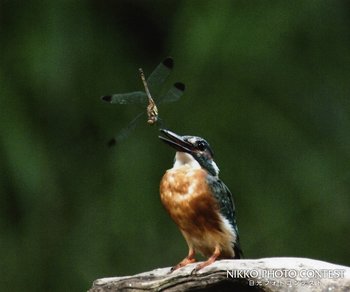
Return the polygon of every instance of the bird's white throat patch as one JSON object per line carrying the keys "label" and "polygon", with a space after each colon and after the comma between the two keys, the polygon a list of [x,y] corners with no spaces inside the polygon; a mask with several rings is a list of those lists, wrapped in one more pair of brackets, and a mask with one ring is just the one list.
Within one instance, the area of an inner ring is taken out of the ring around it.
{"label": "bird's white throat patch", "polygon": [[[191,155],[187,153],[183,152],[176,152],[173,168],[175,169],[178,168],[185,166],[187,166],[193,169],[198,169],[202,168],[198,161]],[[218,177],[219,173],[219,169],[216,164],[212,159],[210,162],[210,163],[214,172],[215,173],[211,175],[215,175],[213,176]]]}
{"label": "bird's white throat patch", "polygon": [[189,154],[184,152],[176,152],[173,168],[178,168],[187,165],[191,167],[191,168],[200,169],[201,167],[199,163]]}

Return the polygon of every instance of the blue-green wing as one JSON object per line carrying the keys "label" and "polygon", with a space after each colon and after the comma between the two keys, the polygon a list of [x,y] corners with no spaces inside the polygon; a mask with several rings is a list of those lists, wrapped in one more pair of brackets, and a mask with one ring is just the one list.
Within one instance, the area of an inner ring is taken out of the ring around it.
{"label": "blue-green wing", "polygon": [[235,258],[239,258],[243,255],[242,251],[240,247],[239,238],[239,234],[236,220],[235,207],[232,195],[230,191],[226,185],[220,180],[208,174],[208,184],[211,186],[212,192],[215,197],[216,198],[220,208],[220,212],[229,222],[233,227],[237,236],[236,241],[234,244],[235,254]]}

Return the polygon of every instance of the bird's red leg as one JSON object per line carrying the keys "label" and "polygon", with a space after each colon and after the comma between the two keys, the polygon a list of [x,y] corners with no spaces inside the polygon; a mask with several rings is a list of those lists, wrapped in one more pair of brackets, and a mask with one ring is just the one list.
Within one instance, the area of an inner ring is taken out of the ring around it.
{"label": "bird's red leg", "polygon": [[196,261],[195,257],[194,259],[195,253],[195,252],[193,248],[191,246],[189,249],[189,252],[186,258],[185,258],[179,263],[175,266],[171,268],[170,273],[180,268],[192,263]]}
{"label": "bird's red leg", "polygon": [[212,255],[208,260],[197,265],[195,269],[193,270],[192,270],[191,274],[195,274],[196,272],[209,265],[216,261],[216,259],[220,256],[221,252],[220,247],[218,246],[216,246],[214,251]]}

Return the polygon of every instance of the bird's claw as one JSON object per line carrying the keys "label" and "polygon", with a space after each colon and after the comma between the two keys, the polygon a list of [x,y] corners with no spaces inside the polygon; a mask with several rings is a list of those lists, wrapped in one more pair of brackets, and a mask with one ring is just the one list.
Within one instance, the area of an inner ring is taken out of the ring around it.
{"label": "bird's claw", "polygon": [[179,263],[178,265],[176,265],[170,268],[169,272],[166,274],[170,274],[176,270],[181,268],[182,267]]}
{"label": "bird's claw", "polygon": [[171,274],[174,270],[175,272],[175,266],[173,267],[171,267],[169,271],[168,270],[167,274]]}

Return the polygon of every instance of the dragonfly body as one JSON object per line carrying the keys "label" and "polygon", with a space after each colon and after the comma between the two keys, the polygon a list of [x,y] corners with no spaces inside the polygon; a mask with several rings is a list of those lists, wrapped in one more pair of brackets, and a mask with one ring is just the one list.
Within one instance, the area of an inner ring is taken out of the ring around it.
{"label": "dragonfly body", "polygon": [[175,102],[184,94],[185,86],[183,83],[177,82],[164,94],[159,96],[156,102],[152,97],[150,91],[154,94],[158,94],[163,84],[169,76],[173,69],[174,63],[173,58],[169,57],[158,65],[146,80],[142,70],[140,68],[141,78],[145,88],[145,91],[133,91],[133,92],[117,94],[102,96],[101,99],[112,104],[143,104],[146,106],[146,110],[138,114],[128,125],[120,131],[116,137],[110,140],[109,145],[113,145],[128,137],[131,131],[134,130],[138,122],[145,112],[147,113],[147,122],[150,126],[158,123],[160,119],[159,117],[158,106],[164,102]]}
{"label": "dragonfly body", "polygon": [[147,122],[151,125],[155,124],[158,120],[158,109],[150,93],[147,82],[144,75],[142,68],[139,69],[142,81],[144,85],[145,91],[148,99],[147,112],[148,118]]}

